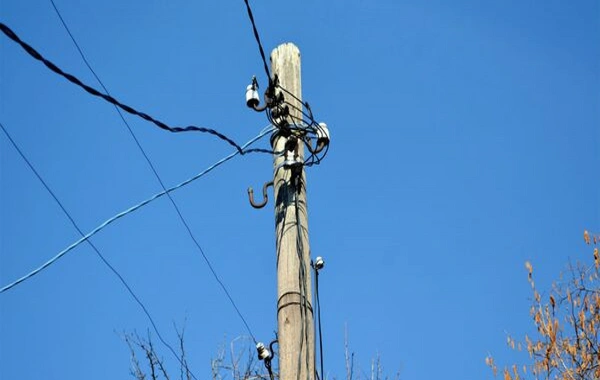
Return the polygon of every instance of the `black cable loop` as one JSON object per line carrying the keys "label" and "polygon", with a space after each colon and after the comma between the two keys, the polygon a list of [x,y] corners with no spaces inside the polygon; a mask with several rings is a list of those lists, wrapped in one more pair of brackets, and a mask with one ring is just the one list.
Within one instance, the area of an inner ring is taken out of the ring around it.
{"label": "black cable loop", "polygon": [[302,113],[303,116],[311,121],[310,125],[311,124],[318,124],[314,119],[312,113],[307,114],[304,110],[303,108],[299,107],[292,103],[291,103],[284,99],[283,103],[293,108]]}
{"label": "black cable loop", "polygon": [[324,150],[319,159],[319,162],[325,158],[329,150],[330,146],[330,144],[327,144]]}
{"label": "black cable loop", "polygon": [[284,92],[291,96],[296,100],[305,106],[309,106],[307,105],[309,104],[303,101],[298,97],[290,91],[285,88],[278,83],[276,83],[276,87],[281,89]]}
{"label": "black cable loop", "polygon": [[278,299],[278,303],[282,301],[283,298],[289,295],[296,295],[300,296],[301,299],[303,295],[301,292],[297,291],[290,291],[283,293]]}
{"label": "black cable loop", "polygon": [[305,135],[309,133],[309,132],[313,134],[314,135],[316,135],[316,132],[312,129],[312,125],[306,123],[303,119],[290,115],[291,120],[292,119],[293,123],[290,124],[292,130],[304,132]]}
{"label": "black cable loop", "polygon": [[269,108],[268,107],[266,111],[267,117],[270,123],[280,130],[285,130],[288,126],[287,124],[283,124],[282,122],[283,120],[276,121],[274,117],[271,109]]}
{"label": "black cable loop", "polygon": [[[320,124],[315,121],[314,116],[308,102],[304,102],[292,93],[277,83],[277,87],[281,88],[284,92],[288,94],[301,103],[308,110],[309,114],[307,114],[304,110],[289,102],[284,99],[284,103],[302,113],[303,117],[304,117],[310,120],[310,123],[302,119],[292,115],[290,115],[291,118],[306,124],[306,129],[313,128],[313,133],[317,135],[328,135],[324,129]],[[311,161],[308,166],[311,166],[315,164],[320,164],[320,161],[326,156],[326,151],[322,156],[315,161]],[[329,146],[328,144],[326,148],[328,150]]]}
{"label": "black cable loop", "polygon": [[311,314],[314,314],[314,310],[311,304],[299,301],[291,301],[281,305],[277,310],[277,315],[283,309],[288,306],[294,305],[298,305],[307,310],[310,310]]}
{"label": "black cable loop", "polygon": [[[305,126],[299,128],[305,131],[310,130],[313,134],[317,136],[321,135],[325,135],[327,134],[322,126],[318,123],[312,118],[312,114],[308,115],[302,110],[294,105],[286,101],[283,102],[288,105],[302,113],[304,117],[308,117],[311,121],[311,123],[306,122],[304,119],[291,115],[289,115],[292,119],[300,122],[305,124]],[[311,162],[310,167],[314,164],[319,164],[322,159],[324,155],[315,162]],[[309,151],[313,154],[315,154],[310,145],[306,140],[305,142],[309,148]],[[295,126],[299,124],[294,123]]]}

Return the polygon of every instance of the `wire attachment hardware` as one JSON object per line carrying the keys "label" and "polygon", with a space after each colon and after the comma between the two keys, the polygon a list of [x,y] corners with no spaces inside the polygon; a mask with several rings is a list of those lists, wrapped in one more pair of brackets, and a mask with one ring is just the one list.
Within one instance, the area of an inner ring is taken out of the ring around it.
{"label": "wire attachment hardware", "polygon": [[324,267],[325,263],[322,257],[321,256],[317,256],[313,264],[314,269],[317,271],[321,270]]}
{"label": "wire attachment hardware", "polygon": [[258,356],[259,360],[270,360],[271,356],[271,352],[266,348],[262,342],[258,342],[256,345]]}
{"label": "wire attachment hardware", "polygon": [[307,143],[307,147],[311,154],[315,155],[323,151],[327,147],[329,146],[330,140],[330,134],[326,123],[321,122],[316,125],[316,130],[317,144],[315,148],[312,148],[309,140]]}
{"label": "wire attachment hardware", "polygon": [[330,139],[330,135],[329,130],[326,123],[322,122],[320,122],[319,124],[318,122],[317,133],[317,146],[314,152],[316,153],[320,153],[328,144],[329,146]]}
{"label": "wire attachment hardware", "polygon": [[257,343],[256,346],[259,360],[264,361],[264,364],[268,371],[270,379],[274,380],[274,377],[272,369],[272,360],[275,354],[273,345],[279,342],[277,338],[271,342],[268,350],[262,342]]}
{"label": "wire attachment hardware", "polygon": [[268,196],[267,191],[268,187],[273,186],[273,181],[269,181],[271,182],[266,182],[263,186],[263,191],[262,189],[263,197],[263,201],[257,204],[254,200],[254,192],[252,187],[249,187],[247,191],[248,193],[249,201],[252,207],[256,209],[258,209],[262,208],[267,204],[268,200]]}
{"label": "wire attachment hardware", "polygon": [[251,84],[247,86],[246,93],[246,105],[250,108],[256,109],[258,105],[260,102],[260,100],[258,92],[258,83],[255,76],[253,76]]}
{"label": "wire attachment hardware", "polygon": [[263,112],[268,108],[272,108],[275,100],[273,85],[270,83],[264,95],[265,104],[259,107],[260,101],[258,90],[259,87],[257,79],[253,75],[251,84],[247,86],[246,91],[246,105],[257,112]]}

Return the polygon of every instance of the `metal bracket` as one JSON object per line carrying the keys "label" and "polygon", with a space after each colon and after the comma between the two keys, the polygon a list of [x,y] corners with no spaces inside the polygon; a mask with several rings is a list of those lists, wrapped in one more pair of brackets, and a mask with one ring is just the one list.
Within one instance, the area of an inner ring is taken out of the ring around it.
{"label": "metal bracket", "polygon": [[255,203],[254,198],[254,194],[252,187],[249,187],[247,191],[248,191],[249,200],[252,207],[258,209],[262,208],[267,204],[268,200],[268,196],[267,191],[268,187],[273,186],[273,181],[269,181],[271,182],[266,182],[263,186],[263,201],[260,203]]}

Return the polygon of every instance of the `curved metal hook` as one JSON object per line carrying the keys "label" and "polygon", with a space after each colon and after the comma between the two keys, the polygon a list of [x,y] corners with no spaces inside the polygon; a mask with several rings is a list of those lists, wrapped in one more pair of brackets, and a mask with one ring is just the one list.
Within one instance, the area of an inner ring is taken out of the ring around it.
{"label": "curved metal hook", "polygon": [[263,186],[263,201],[260,203],[255,203],[254,198],[253,191],[252,187],[249,187],[247,191],[248,191],[249,200],[252,207],[258,209],[262,208],[267,204],[268,200],[268,196],[267,191],[268,187],[273,186],[273,181],[269,181],[271,182],[266,182]]}
{"label": "curved metal hook", "polygon": [[268,104],[261,106],[259,108],[258,103],[251,105],[254,111],[258,112],[262,112],[268,108]]}
{"label": "curved metal hook", "polygon": [[[264,97],[265,104],[259,107],[260,101],[261,100],[257,100],[257,101],[250,104],[249,105],[254,111],[258,112],[262,112],[266,110],[267,108],[271,108],[273,105],[273,101],[274,95],[273,97],[274,90],[272,86],[270,85],[265,92]],[[255,86],[255,89],[258,89],[258,84],[255,77],[253,77],[252,87],[253,86]]]}

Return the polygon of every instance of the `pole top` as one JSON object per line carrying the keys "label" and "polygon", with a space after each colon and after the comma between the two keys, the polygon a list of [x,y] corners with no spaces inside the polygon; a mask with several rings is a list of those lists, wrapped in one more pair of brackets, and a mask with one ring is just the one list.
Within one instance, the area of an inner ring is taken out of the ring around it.
{"label": "pole top", "polygon": [[279,45],[274,49],[273,50],[271,54],[271,57],[276,54],[285,55],[289,55],[296,54],[300,57],[300,51],[298,47],[298,46],[291,42],[287,42]]}

